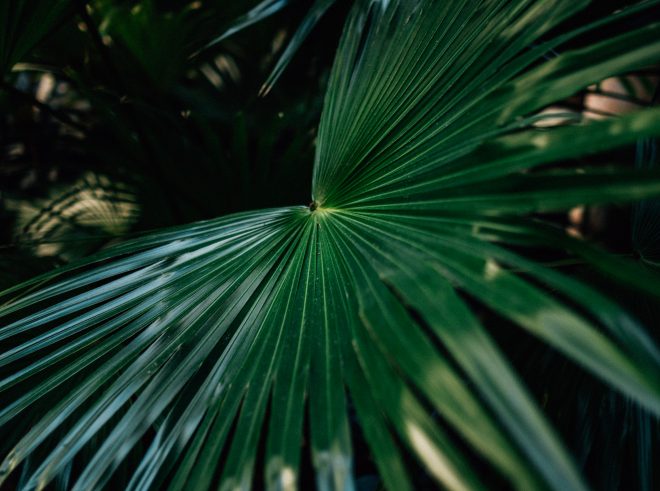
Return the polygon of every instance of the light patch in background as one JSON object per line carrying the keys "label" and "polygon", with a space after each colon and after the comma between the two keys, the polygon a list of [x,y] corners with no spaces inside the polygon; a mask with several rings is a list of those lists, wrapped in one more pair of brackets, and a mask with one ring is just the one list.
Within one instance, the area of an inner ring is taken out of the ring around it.
{"label": "light patch in background", "polygon": [[454,491],[459,491],[466,490],[461,481],[456,474],[447,460],[442,453],[419,427],[413,421],[406,421],[406,431],[412,445],[420,458],[424,463],[429,471],[434,476],[448,488]]}
{"label": "light patch in background", "polygon": [[26,247],[31,247],[37,256],[59,256],[66,260],[72,260],[116,236],[124,235],[139,218],[140,208],[133,190],[126,184],[112,180],[106,176],[89,173],[71,185],[53,191],[49,198],[41,200],[14,200],[6,204],[17,214],[15,237],[16,242]]}

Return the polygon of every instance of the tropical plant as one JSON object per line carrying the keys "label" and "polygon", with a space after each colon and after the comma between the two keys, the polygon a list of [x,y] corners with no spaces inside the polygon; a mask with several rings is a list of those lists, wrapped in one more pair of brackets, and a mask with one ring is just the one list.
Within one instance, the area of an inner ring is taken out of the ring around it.
{"label": "tropical plant", "polygon": [[[660,195],[660,173],[602,159],[609,165],[585,165],[583,158],[660,134],[660,109],[651,108],[594,123],[571,112],[561,125],[539,125],[549,117],[540,111],[603,79],[650,67],[660,61],[660,27],[648,14],[659,2],[640,2],[590,23],[573,23],[590,3],[585,0],[438,1],[357,0],[348,15],[330,76],[317,136],[310,205],[244,212],[136,237],[4,291],[0,319],[3,451],[0,481],[38,490],[50,485],[81,490],[108,487],[126,489],[303,489],[301,461],[311,460],[318,489],[354,489],[353,413],[386,488],[398,491],[420,487],[417,465],[448,490],[485,489],[502,477],[515,489],[584,489],[588,486],[575,462],[484,320],[483,311],[522,333],[506,337],[510,342],[529,333],[657,417],[660,413],[660,351],[641,323],[595,285],[535,260],[535,251],[553,249],[590,265],[592,270],[642,295],[658,299],[660,277],[654,272],[565,233],[549,214],[583,204],[628,202]],[[144,56],[136,62],[163,84],[171,83],[167,62]],[[287,61],[330,2],[317,2],[287,55]],[[590,34],[617,25],[617,33],[594,41]],[[167,16],[158,28],[175,29],[182,17]],[[279,2],[265,2],[252,12],[262,13]],[[215,42],[209,40],[189,48],[194,53]],[[622,28],[631,17],[640,22],[632,29]],[[251,23],[249,15],[237,22],[237,29]]]}

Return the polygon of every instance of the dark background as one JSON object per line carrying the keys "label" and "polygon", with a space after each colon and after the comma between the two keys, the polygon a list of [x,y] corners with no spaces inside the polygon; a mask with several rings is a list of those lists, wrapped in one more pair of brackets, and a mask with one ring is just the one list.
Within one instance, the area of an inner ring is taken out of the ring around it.
{"label": "dark background", "polygon": [[[351,1],[337,1],[308,36],[271,92],[259,97],[259,90],[313,2],[295,1],[274,15],[231,36],[209,49],[202,48],[257,2],[204,1],[200,2],[97,0],[86,7],[85,2],[67,2],[52,30],[9,71],[5,70],[0,88],[0,289],[96,251],[123,238],[155,229],[250,209],[309,203],[316,131],[333,56]],[[657,421],[601,385],[546,347],[510,328],[507,322],[475,303],[474,307],[513,361],[597,489],[660,489],[660,472],[656,468],[660,437]],[[580,216],[556,215],[553,221],[654,269],[660,256],[659,203],[650,201],[632,208],[601,207],[584,210]],[[595,276],[580,265],[541,251],[530,251],[534,258],[591,280],[642,318],[658,338],[658,306],[635,297],[604,278]],[[633,165],[653,165],[658,160],[654,142],[641,142],[636,146],[595,158],[589,163],[624,162]],[[362,490],[380,488],[366,445],[354,421],[355,469]],[[649,105],[658,74],[653,71],[621,79],[631,104]],[[572,42],[565,50],[634,26],[634,19]],[[593,20],[629,2],[598,2],[582,15]],[[577,111],[587,110],[584,92],[564,102],[565,107]],[[29,17],[13,20],[17,29],[31,29],[37,20]],[[421,472],[417,473],[419,489],[432,488],[430,479]],[[306,483],[313,479],[308,461],[302,476]],[[493,488],[504,487],[497,476],[491,476]],[[630,80],[638,80],[647,89],[640,91]]]}

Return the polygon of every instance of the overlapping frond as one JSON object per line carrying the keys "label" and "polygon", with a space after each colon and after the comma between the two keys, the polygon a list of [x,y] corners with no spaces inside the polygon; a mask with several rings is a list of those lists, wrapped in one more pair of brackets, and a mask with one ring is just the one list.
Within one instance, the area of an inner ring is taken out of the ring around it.
{"label": "overlapping frond", "polygon": [[[475,301],[549,345],[658,416],[660,412],[660,353],[638,322],[596,289],[527,258],[520,249],[540,244],[565,249],[644,292],[658,295],[660,279],[563,233],[528,213],[569,208],[573,204],[634,200],[660,194],[660,175],[613,168],[581,168],[567,160],[660,134],[660,112],[654,108],[616,119],[551,129],[534,127],[538,110],[608,76],[646,66],[660,59],[658,23],[545,60],[544,55],[590,27],[547,39],[545,35],[588,4],[571,0],[455,1],[358,1],[347,21],[331,77],[319,131],[311,205],[246,213],[157,233],[116,246],[85,262],[36,279],[4,293],[0,392],[7,403],[0,412],[0,425],[6,432],[0,480],[36,490],[77,468],[72,489],[81,490],[121,484],[125,489],[295,489],[299,484],[302,452],[311,453],[318,490],[354,489],[349,411],[354,411],[386,487],[396,491],[416,488],[409,455],[448,490],[485,489],[470,455],[474,451],[517,489],[586,489],[583,477],[508,360],[470,306]],[[647,2],[616,14],[620,18],[656,3]],[[561,171],[541,167],[560,159],[569,162]]]}

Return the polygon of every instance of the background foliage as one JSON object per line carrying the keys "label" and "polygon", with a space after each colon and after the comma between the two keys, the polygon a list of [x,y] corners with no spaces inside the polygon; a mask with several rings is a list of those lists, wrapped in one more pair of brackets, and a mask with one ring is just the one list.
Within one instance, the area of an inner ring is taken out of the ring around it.
{"label": "background foliage", "polygon": [[[590,103],[595,96],[620,101],[635,109],[653,105],[660,54],[656,2],[607,4],[569,1],[457,2],[226,2],[21,0],[0,5],[2,231],[1,287],[10,288],[3,295],[1,343],[3,481],[7,489],[50,487],[195,488],[245,486],[306,489],[315,478],[319,489],[434,488],[437,482],[454,489],[479,487],[653,489],[660,478],[652,463],[657,456],[660,401],[657,314],[659,232],[655,136],[660,132],[658,109],[613,117]],[[631,208],[608,204],[644,199]],[[180,226],[144,237],[144,230]],[[216,219],[237,211],[269,209]],[[623,90],[608,89],[614,76]]]}

